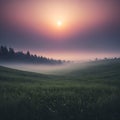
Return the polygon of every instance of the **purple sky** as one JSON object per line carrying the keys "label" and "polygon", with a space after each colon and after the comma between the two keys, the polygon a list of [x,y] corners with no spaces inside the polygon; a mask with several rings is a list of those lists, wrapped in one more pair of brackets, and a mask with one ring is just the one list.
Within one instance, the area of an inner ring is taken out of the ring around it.
{"label": "purple sky", "polygon": [[[100,0],[102,1],[95,0],[89,1],[91,0],[57,0],[59,1],[53,0],[38,0],[40,1],[34,0],[29,1],[27,0],[23,1],[17,0],[11,1],[13,0],[5,0],[0,2],[0,44],[15,48],[17,50],[25,50],[23,51],[29,50],[33,53],[40,55],[62,59],[82,60],[83,59],[92,59],[96,57],[100,58],[103,57],[120,57],[120,1],[116,0]],[[62,21],[62,25],[60,26],[57,25],[58,21]]]}

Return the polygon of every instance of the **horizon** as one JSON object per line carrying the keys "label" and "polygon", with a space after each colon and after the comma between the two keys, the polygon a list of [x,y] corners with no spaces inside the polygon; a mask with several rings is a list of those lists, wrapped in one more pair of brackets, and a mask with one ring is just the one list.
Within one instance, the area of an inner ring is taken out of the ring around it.
{"label": "horizon", "polygon": [[27,1],[29,0],[21,1],[17,0],[15,1],[9,0],[11,1],[0,1],[0,6],[1,10],[0,17],[1,15],[0,22],[0,44],[9,47],[13,48],[17,51],[24,51],[22,52],[30,51],[31,54],[35,54],[39,56],[44,56],[48,58],[79,61],[86,60],[92,60],[96,58],[100,58],[101,59],[106,57],[109,58],[116,57],[120,57],[120,18],[119,13],[120,7],[119,9],[120,2],[116,0],[106,1],[99,1],[95,0],[90,2],[89,0],[84,1],[78,0],[60,0],[54,1],[56,0],[50,0],[52,1],[47,0],[33,1],[35,0]]}
{"label": "horizon", "polygon": [[[95,52],[93,55],[93,53],[89,53],[89,54],[90,55],[86,56],[87,53],[82,55],[79,55],[77,58],[76,55],[81,53],[79,52],[80,53],[75,53],[77,54],[73,56],[75,57],[71,56],[71,54],[67,55],[69,54],[66,55],[66,53],[62,53],[61,57],[59,53],[57,58],[55,53],[55,56],[54,53],[49,54],[51,53],[43,53],[45,54],[41,53],[40,52],[40,51],[33,52],[32,50],[32,52],[28,50],[23,51],[25,50],[17,50],[19,49],[15,50],[14,48],[1,45],[1,47],[5,47],[8,51],[9,53],[9,49],[14,49],[12,50],[16,53],[21,52],[24,54],[27,54],[29,51],[29,54],[35,56],[33,55],[37,55],[37,57],[44,57],[50,59],[68,61],[80,62],[93,61],[97,59],[100,60],[107,58],[110,59],[116,58],[120,58],[119,53],[115,55],[111,55],[111,54],[104,53],[104,55],[99,53],[98,55],[98,52],[96,56]],[[66,56],[66,60],[65,57],[64,56]]]}

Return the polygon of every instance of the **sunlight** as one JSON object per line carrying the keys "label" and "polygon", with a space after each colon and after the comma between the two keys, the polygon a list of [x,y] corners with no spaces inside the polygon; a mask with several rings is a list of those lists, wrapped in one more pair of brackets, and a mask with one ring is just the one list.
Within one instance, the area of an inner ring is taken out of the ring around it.
{"label": "sunlight", "polygon": [[58,27],[62,26],[62,21],[60,20],[57,21],[57,26],[60,26]]}

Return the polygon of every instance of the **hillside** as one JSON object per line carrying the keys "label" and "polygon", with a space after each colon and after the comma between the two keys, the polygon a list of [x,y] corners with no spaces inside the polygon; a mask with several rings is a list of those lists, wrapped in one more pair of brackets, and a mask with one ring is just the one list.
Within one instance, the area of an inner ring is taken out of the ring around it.
{"label": "hillside", "polygon": [[0,67],[0,119],[3,120],[57,120],[92,120],[119,120],[120,118],[120,69],[120,62],[114,62],[116,63],[94,64],[94,63],[83,69],[78,69],[64,75],[47,75],[28,72],[11,69],[3,67]]}

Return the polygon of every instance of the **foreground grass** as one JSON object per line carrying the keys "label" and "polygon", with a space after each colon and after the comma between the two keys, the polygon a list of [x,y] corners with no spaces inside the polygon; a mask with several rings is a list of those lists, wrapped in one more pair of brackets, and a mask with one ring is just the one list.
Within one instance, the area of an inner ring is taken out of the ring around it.
{"label": "foreground grass", "polygon": [[64,76],[60,76],[46,75],[19,71],[7,68],[0,67],[0,120],[108,120],[120,120],[120,70],[119,72],[120,64],[118,63],[110,64],[104,64],[96,66],[93,65],[83,70],[78,70]]}

